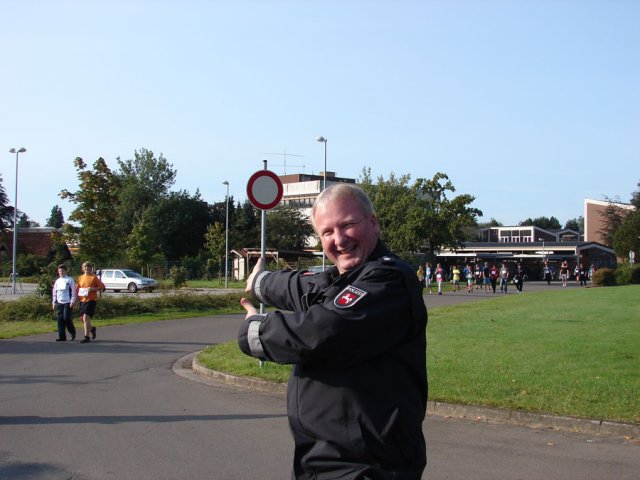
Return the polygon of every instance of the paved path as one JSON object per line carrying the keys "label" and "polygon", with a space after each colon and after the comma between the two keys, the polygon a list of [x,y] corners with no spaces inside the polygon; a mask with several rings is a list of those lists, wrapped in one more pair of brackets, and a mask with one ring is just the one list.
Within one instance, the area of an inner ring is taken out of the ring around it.
{"label": "paved path", "polygon": [[[172,372],[177,360],[201,348],[235,338],[240,314],[101,328],[96,343],[55,343],[53,333],[0,341],[0,479],[149,480],[176,479],[289,479],[292,445],[287,426],[284,396],[276,394],[260,394],[208,382],[196,382]],[[637,479],[640,468],[640,445],[633,439],[559,432],[443,417],[429,417],[425,423],[430,459],[424,479]]]}

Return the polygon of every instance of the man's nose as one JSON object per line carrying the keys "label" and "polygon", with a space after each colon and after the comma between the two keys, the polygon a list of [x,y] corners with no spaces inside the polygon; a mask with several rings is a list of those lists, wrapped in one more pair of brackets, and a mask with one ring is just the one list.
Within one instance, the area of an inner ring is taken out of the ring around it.
{"label": "man's nose", "polygon": [[346,237],[345,230],[340,228],[336,228],[333,233],[333,240],[334,244],[339,245],[344,241]]}

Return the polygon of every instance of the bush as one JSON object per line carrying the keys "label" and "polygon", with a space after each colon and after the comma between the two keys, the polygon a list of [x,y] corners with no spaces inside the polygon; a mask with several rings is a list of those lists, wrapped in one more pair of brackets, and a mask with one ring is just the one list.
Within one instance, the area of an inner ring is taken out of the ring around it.
{"label": "bush", "polygon": [[627,264],[620,267],[615,271],[617,284],[621,285],[626,284],[640,284],[640,265],[631,265]]}
{"label": "bush", "polygon": [[[104,296],[99,299],[95,317],[102,320],[124,316],[148,313],[156,313],[164,311],[191,311],[195,310],[208,311],[216,310],[241,311],[240,303],[241,293],[219,295],[191,294],[170,294],[151,297],[126,296],[118,297]],[[0,301],[0,321],[15,321],[53,319],[51,300],[33,295],[29,295],[16,300]],[[74,318],[77,314],[77,307],[74,307]]]}
{"label": "bush", "polygon": [[22,321],[31,320],[52,319],[53,312],[50,298],[48,299],[31,295],[15,300],[0,302],[0,321]]}
{"label": "bush", "polygon": [[180,266],[175,266],[171,268],[169,278],[171,282],[173,287],[177,289],[181,287],[186,286],[188,276],[188,272],[186,268]]}
{"label": "bush", "polygon": [[631,276],[630,283],[635,284],[640,284],[640,265],[635,265],[631,270]]}
{"label": "bush", "polygon": [[612,269],[608,268],[602,268],[595,271],[592,277],[592,281],[593,285],[600,286],[611,286],[616,285],[616,274]]}
{"label": "bush", "polygon": [[623,266],[615,269],[615,279],[617,285],[623,285],[631,283],[631,269],[627,266]]}
{"label": "bush", "polygon": [[37,278],[37,282],[36,295],[51,300],[53,284],[55,282],[57,274],[57,265],[51,262],[50,264],[42,268],[40,274]]}

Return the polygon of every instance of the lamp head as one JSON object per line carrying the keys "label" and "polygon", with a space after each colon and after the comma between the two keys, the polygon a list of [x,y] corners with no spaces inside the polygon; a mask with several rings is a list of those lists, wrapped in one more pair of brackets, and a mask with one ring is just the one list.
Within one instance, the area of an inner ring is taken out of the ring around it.
{"label": "lamp head", "polygon": [[229,182],[227,181],[223,181],[222,184],[228,186],[229,186]]}
{"label": "lamp head", "polygon": [[22,153],[26,152],[26,148],[23,147],[16,151],[16,149],[14,148],[12,148],[8,151],[11,153]]}
{"label": "lamp head", "polygon": [[317,138],[316,136],[316,140],[317,142],[326,143],[327,141],[327,139],[326,138],[322,136],[318,136]]}

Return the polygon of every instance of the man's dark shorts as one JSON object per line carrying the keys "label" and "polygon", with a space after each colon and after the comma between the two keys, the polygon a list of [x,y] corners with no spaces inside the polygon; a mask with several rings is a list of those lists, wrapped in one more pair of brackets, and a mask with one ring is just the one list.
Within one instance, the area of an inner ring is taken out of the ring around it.
{"label": "man's dark shorts", "polygon": [[85,314],[90,316],[90,317],[94,316],[95,311],[96,307],[97,301],[93,300],[95,301],[80,302],[79,305],[79,312],[80,316]]}

